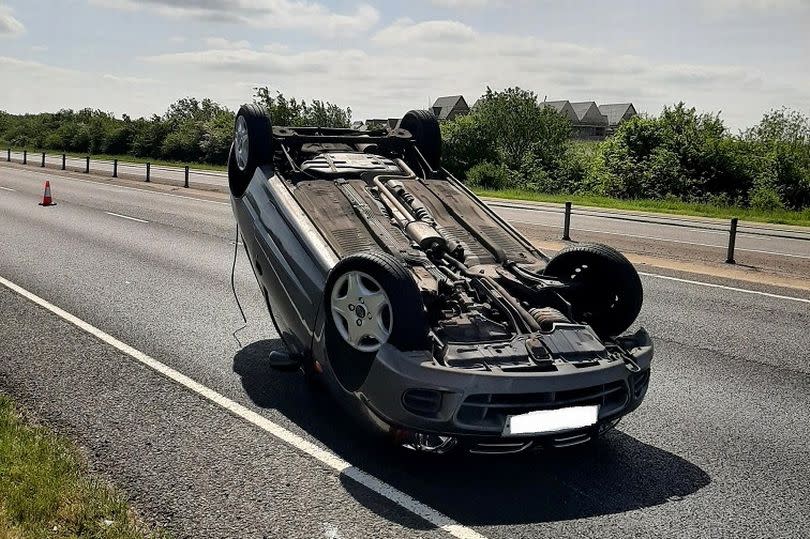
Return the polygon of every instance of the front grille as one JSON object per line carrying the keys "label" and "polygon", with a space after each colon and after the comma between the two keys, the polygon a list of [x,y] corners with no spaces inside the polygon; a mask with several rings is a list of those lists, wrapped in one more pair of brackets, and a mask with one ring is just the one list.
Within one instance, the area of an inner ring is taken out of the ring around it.
{"label": "front grille", "polygon": [[648,388],[650,377],[650,369],[632,374],[633,396],[636,401],[637,400],[644,396]]}
{"label": "front grille", "polygon": [[625,381],[618,381],[610,383],[567,391],[512,394],[475,394],[467,397],[459,408],[457,419],[459,423],[475,428],[488,428],[502,430],[507,417],[526,413],[537,410],[554,409],[573,406],[600,405],[600,416],[604,417],[619,411],[625,407],[628,401],[629,391]]}
{"label": "front grille", "polygon": [[404,392],[402,399],[403,406],[409,411],[415,414],[425,416],[433,416],[438,413],[441,408],[442,396],[440,392],[430,389],[410,389]]}

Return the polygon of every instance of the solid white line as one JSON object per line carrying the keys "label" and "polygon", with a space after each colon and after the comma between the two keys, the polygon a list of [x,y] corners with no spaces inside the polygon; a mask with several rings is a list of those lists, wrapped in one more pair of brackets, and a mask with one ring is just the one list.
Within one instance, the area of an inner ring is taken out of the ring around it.
{"label": "solid white line", "polygon": [[15,189],[2,186],[0,186],[0,189],[8,191],[15,191]]}
{"label": "solid white line", "polygon": [[4,278],[0,277],[1,284],[113,347],[164,376],[263,430],[296,449],[314,458],[326,466],[364,486],[453,536],[460,539],[487,539],[486,537],[467,527],[456,522],[447,516],[428,506],[379,479],[352,465],[327,449],[321,448],[257,413],[215,391],[123,342]]}
{"label": "solid white line", "polygon": [[138,218],[133,217],[115,213],[107,211],[105,211],[106,214],[117,217],[134,221],[142,223],[148,223],[149,221]]}
{"label": "solid white line", "polygon": [[640,275],[678,282],[726,290],[780,299],[806,303],[810,304],[810,299],[782,295],[759,291],[728,286],[686,279],[679,278],[657,274],[643,272],[639,272]]}

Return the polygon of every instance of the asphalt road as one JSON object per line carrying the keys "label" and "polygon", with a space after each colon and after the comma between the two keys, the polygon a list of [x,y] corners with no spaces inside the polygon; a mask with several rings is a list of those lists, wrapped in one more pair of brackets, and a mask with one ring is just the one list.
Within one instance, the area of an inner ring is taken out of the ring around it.
{"label": "asphalt road", "polygon": [[[575,207],[571,222],[571,230],[573,239],[594,240],[615,244],[630,249],[634,246],[642,246],[641,252],[664,254],[672,248],[697,250],[694,259],[709,261],[725,260],[729,234],[729,222],[722,220],[656,216],[579,207]],[[787,259],[786,264],[806,267],[810,272],[810,232],[800,227],[742,223],[738,230],[736,246],[737,259],[743,264],[749,263],[761,266],[773,254]],[[492,202],[492,207],[507,219],[519,226],[542,227],[548,231],[548,238],[560,239],[564,220],[562,205],[504,201]],[[192,187],[225,190],[227,182],[225,174],[220,172],[196,170],[192,168],[189,173],[189,182]],[[182,168],[151,166],[150,176],[153,181],[181,185],[185,182],[185,172]],[[118,166],[119,177],[133,179],[145,179],[146,165],[120,162]],[[90,172],[112,176],[113,162],[104,160],[90,160]],[[66,170],[84,172],[86,165],[85,158],[66,158]],[[48,168],[61,168],[61,155],[46,155],[45,163]],[[41,166],[41,154],[30,154],[27,165],[34,167]],[[13,162],[22,162],[22,152],[11,152]],[[768,270],[779,270],[778,265],[774,265]]]}
{"label": "asphalt road", "polygon": [[[252,272],[240,255],[235,281],[250,324],[238,335],[246,347],[239,349],[230,333],[242,325],[228,286],[235,227],[227,204],[50,176],[59,205],[39,208],[42,174],[37,170],[2,169],[0,178],[0,275],[324,450],[337,455],[468,529],[491,539],[531,537],[802,537],[810,527],[810,360],[810,303],[644,276],[646,303],[639,320],[655,338],[656,354],[649,396],[640,409],[622,422],[619,430],[590,448],[495,459],[455,456],[444,459],[417,458],[363,438],[330,399],[305,385],[300,375],[270,371],[261,359],[280,344],[261,305]],[[0,388],[82,444],[97,472],[125,490],[141,515],[183,537],[449,537],[446,533],[286,443],[160,375],[0,285]]]}

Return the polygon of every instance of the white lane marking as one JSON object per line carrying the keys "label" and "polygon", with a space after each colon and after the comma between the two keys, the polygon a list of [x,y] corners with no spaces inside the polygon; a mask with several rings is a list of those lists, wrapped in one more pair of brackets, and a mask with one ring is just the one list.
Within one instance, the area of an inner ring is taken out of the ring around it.
{"label": "white lane marking", "polygon": [[121,218],[138,222],[143,223],[148,223],[149,221],[138,218],[133,217],[116,213],[106,211],[103,213],[113,216]]}
{"label": "white lane marking", "polygon": [[15,191],[15,189],[7,187],[1,186],[0,185],[0,189],[8,191]]}
{"label": "white lane marking", "polygon": [[[724,245],[709,244],[659,237],[644,235],[623,233],[572,227],[571,232],[586,232],[637,238],[643,239],[647,239],[666,242],[722,249],[728,247]],[[734,251],[750,252],[810,260],[810,256],[789,253],[768,251],[748,248],[736,247]],[[562,229],[562,227],[555,225],[538,225],[550,228]],[[531,223],[524,221],[511,221],[518,222],[525,225],[537,225],[537,223]],[[793,240],[796,241],[804,241],[802,240]]]}
{"label": "white lane marking", "polygon": [[762,296],[778,299],[788,300],[810,304],[810,299],[806,299],[797,297],[782,295],[759,291],[728,286],[712,283],[679,278],[657,274],[643,272],[639,272],[640,275],[678,282],[702,286]]}
{"label": "white lane marking", "polygon": [[0,276],[0,283],[6,287],[120,351],[164,376],[272,435],[298,450],[314,458],[326,466],[364,486],[440,529],[459,539],[488,539],[472,529],[455,522],[449,517],[391,486],[383,481],[352,465],[327,449],[321,448],[259,414],[243,406],[159,361],[117,339],[27,290]]}

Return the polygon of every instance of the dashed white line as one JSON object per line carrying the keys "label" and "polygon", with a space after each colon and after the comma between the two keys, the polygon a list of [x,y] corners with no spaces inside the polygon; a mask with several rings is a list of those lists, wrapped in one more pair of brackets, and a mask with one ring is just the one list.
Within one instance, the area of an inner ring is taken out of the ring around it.
{"label": "dashed white line", "polygon": [[0,189],[8,191],[15,191],[15,189],[7,187],[1,186],[0,185]]}
{"label": "dashed white line", "polygon": [[115,338],[92,325],[54,305],[40,297],[0,276],[0,283],[6,287],[120,351],[171,380],[263,430],[287,444],[319,461],[324,465],[364,486],[449,534],[459,539],[487,539],[486,537],[428,506],[379,479],[352,465],[335,454],[310,442],[261,415],[209,388],[163,363]]}
{"label": "dashed white line", "polygon": [[678,282],[738,292],[768,297],[805,303],[810,304],[810,299],[807,299],[753,290],[734,287],[712,283],[679,278],[657,274],[643,272],[639,272],[640,275]]}
{"label": "dashed white line", "polygon": [[137,222],[144,223],[148,223],[149,221],[138,218],[133,217],[116,213],[106,211],[103,213],[113,216]]}

